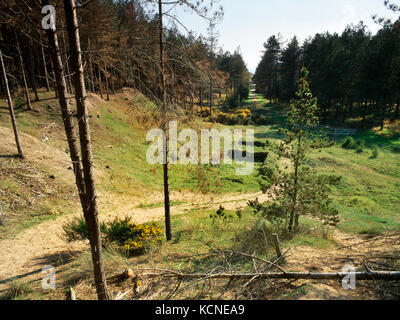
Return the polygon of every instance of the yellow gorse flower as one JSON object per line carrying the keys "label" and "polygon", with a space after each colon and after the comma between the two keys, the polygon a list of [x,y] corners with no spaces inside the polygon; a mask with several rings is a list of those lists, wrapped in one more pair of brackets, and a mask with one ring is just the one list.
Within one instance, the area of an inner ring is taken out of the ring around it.
{"label": "yellow gorse flower", "polygon": [[145,249],[147,245],[157,242],[161,241],[162,229],[158,225],[154,224],[143,224],[137,225],[132,222],[131,221],[128,225],[129,240],[126,240],[123,246],[124,249],[130,251],[139,251]]}

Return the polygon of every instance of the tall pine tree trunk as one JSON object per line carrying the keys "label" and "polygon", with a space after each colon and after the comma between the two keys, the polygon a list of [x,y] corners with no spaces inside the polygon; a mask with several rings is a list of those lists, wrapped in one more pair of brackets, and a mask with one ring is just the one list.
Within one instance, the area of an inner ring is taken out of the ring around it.
{"label": "tall pine tree trunk", "polygon": [[62,56],[64,60],[64,62],[66,66],[66,78],[67,88],[67,92],[72,94],[72,86],[70,74],[69,60],[69,56],[67,52],[67,48],[65,40],[65,32],[63,23],[61,21],[62,33],[62,38],[63,46],[62,50],[63,52]]}
{"label": "tall pine tree trunk", "polygon": [[366,128],[365,127],[366,120],[367,106],[367,101],[364,101],[363,106],[362,123],[362,129]]}
{"label": "tall pine tree trunk", "polygon": [[90,39],[88,39],[88,43],[89,59],[90,78],[90,87],[89,87],[92,93],[95,93],[95,88],[94,83],[95,85],[95,79],[93,69],[93,64],[92,59],[91,48]]}
{"label": "tall pine tree trunk", "polygon": [[213,106],[214,90],[214,83],[212,75],[211,74],[210,89],[210,102],[209,106],[210,110],[210,116],[212,116]]}
{"label": "tall pine tree trunk", "polygon": [[102,87],[102,79],[101,75],[100,64],[98,66],[98,72],[99,86],[100,94],[102,99],[104,99]]}
{"label": "tall pine tree trunk", "polygon": [[384,122],[386,114],[386,108],[387,104],[386,101],[386,97],[383,101],[383,103],[381,109],[381,114],[380,123],[381,127],[380,130],[383,131],[384,129]]}
{"label": "tall pine tree trunk", "polygon": [[64,0],[64,4],[68,35],[69,35],[69,45],[71,53],[71,64],[74,76],[75,92],[82,159],[82,164],[84,177],[87,206],[85,217],[90,240],[96,288],[98,296],[100,300],[110,300],[111,297],[108,291],[104,270],[100,230],[98,218],[97,196],[94,177],[92,147],[89,123],[88,109],[86,103],[86,91],[84,81],[81,51],[78,22],[77,20],[75,0]]}
{"label": "tall pine tree trunk", "polygon": [[46,87],[48,93],[50,90],[49,78],[48,73],[46,60],[44,50],[43,45],[41,45],[41,51],[43,63],[44,71],[45,75]]}
{"label": "tall pine tree trunk", "polygon": [[29,67],[29,71],[31,82],[32,88],[34,92],[36,101],[39,101],[39,98],[36,84],[35,77],[34,58],[32,50],[32,48],[29,44],[29,54],[30,60]]}
{"label": "tall pine tree trunk", "polygon": [[19,135],[16,123],[13,106],[12,102],[12,98],[10,92],[8,82],[7,75],[3,59],[3,55],[0,49],[0,56],[2,72],[4,85],[6,90],[8,103],[11,120],[15,138],[15,140],[18,152],[20,158],[25,159],[22,149],[19,138]]}
{"label": "tall pine tree trunk", "polygon": [[14,30],[15,37],[16,41],[16,45],[19,59],[20,66],[23,78],[26,98],[28,109],[29,110],[30,110],[31,112],[32,108],[30,97],[29,90],[27,82],[23,59],[18,38],[16,31]]}
{"label": "tall pine tree trunk", "polygon": [[109,90],[110,92],[109,87],[109,83],[107,73],[107,65],[105,61],[104,66],[104,72],[106,83],[106,91],[107,101],[111,100],[110,99]]}
{"label": "tall pine tree trunk", "polygon": [[51,69],[54,82],[53,81],[54,85],[55,97],[58,98],[58,94],[56,78],[55,70],[54,69],[53,58],[51,57],[50,61],[50,65]]}
{"label": "tall pine tree trunk", "polygon": [[[79,149],[72,110],[71,109],[67,98],[68,94],[63,63],[61,58],[62,54],[60,49],[56,32],[50,29],[45,31],[48,38],[50,51],[53,65],[54,67],[55,79],[58,92],[60,106],[69,148],[71,160],[73,165],[76,183],[78,189],[82,208],[85,218],[88,216],[89,209],[91,200],[87,196],[82,165],[81,158],[79,154]],[[42,0],[42,5],[45,6],[50,4],[50,0]],[[89,238],[92,239],[93,237],[89,232]]]}
{"label": "tall pine tree trunk", "polygon": [[289,231],[293,231],[293,227],[294,227],[294,231],[297,232],[299,228],[299,216],[296,212],[298,197],[298,192],[299,170],[299,161],[300,157],[301,139],[301,134],[298,134],[297,139],[297,153],[294,165],[294,180],[293,189],[292,208],[290,218],[289,227]]}
{"label": "tall pine tree trunk", "polygon": [[116,95],[115,94],[115,87],[114,80],[115,70],[116,69],[112,68],[112,73],[110,78],[111,80],[111,86],[112,94]]}
{"label": "tall pine tree trunk", "polygon": [[168,142],[169,144],[168,134],[169,136],[168,130],[169,128],[167,116],[167,94],[166,90],[165,67],[164,54],[163,31],[163,15],[162,0],[159,0],[159,39],[160,61],[160,80],[162,104],[163,123],[163,128],[165,133],[164,146],[164,162],[163,166],[164,180],[164,194],[165,216],[166,237],[168,242],[172,240],[171,220],[170,205],[169,182],[169,166],[168,168],[169,161]]}

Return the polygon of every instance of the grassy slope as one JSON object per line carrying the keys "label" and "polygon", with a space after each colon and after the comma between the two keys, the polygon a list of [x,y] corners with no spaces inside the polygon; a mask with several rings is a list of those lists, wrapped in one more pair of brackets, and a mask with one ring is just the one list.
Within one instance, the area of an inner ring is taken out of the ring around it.
{"label": "grassy slope", "polygon": [[[316,164],[322,171],[344,176],[343,184],[332,191],[344,219],[340,225],[344,230],[362,232],[378,232],[399,227],[400,189],[400,163],[397,153],[400,147],[399,136],[387,136],[371,131],[358,133],[355,139],[364,141],[367,147],[362,154],[340,148],[343,139],[338,139],[335,146],[313,156]],[[156,127],[155,107],[140,95],[126,92],[113,97],[109,103],[94,96],[89,100],[92,106],[90,110],[93,135],[95,164],[98,172],[99,189],[104,192],[140,196],[145,189],[162,191],[162,167],[149,165],[145,159],[146,151],[149,145],[145,142],[147,130]],[[40,96],[42,101],[35,103],[34,108],[40,112],[26,112],[21,99],[16,99],[17,120],[20,131],[42,139],[45,133],[50,136],[50,140],[44,143],[65,152],[66,146],[57,101],[53,98],[53,94],[42,91]],[[234,179],[234,167],[226,166],[206,171],[203,176],[199,175],[195,166],[171,166],[171,189],[192,190],[200,189],[196,176],[209,180],[208,189],[212,192],[241,192],[258,191],[257,176],[253,175]],[[245,103],[255,114],[268,116],[270,125],[255,127],[257,140],[282,138],[278,131],[285,121],[284,110],[280,106],[271,104],[257,95],[256,104],[249,100]],[[0,190],[11,190],[22,195],[30,190],[20,190],[21,186],[6,173],[0,183]],[[5,101],[1,100],[0,125],[10,127]],[[370,147],[380,145],[381,151],[378,159],[372,159]],[[45,211],[58,202],[49,200],[39,211]],[[10,159],[0,158],[3,168],[9,165]],[[51,168],[36,168],[50,174]],[[55,122],[55,128],[48,127]]]}
{"label": "grassy slope", "polygon": [[[111,101],[105,101],[94,95],[88,98],[97,182],[99,191],[107,194],[111,197],[128,196],[142,197],[147,191],[162,191],[163,185],[162,167],[158,165],[149,165],[146,160],[147,147],[146,136],[148,130],[158,127],[157,110],[146,98],[134,91],[125,91],[111,97]],[[26,165],[18,159],[8,158],[10,145],[7,150],[0,149],[0,165],[2,177],[0,181],[0,202],[9,219],[5,226],[0,226],[0,239],[16,233],[28,227],[52,217],[69,212],[72,207],[78,209],[73,178],[66,181],[58,180],[59,176],[63,176],[65,172],[57,172],[51,160],[47,163],[38,163],[37,159],[27,158]],[[47,93],[44,89],[39,91],[40,101],[33,103],[34,112],[27,112],[23,97],[16,97],[14,102],[17,124],[20,132],[37,138],[35,148],[40,149],[43,144],[65,153],[65,161],[69,161],[62,120],[60,114],[58,102],[54,97],[54,92]],[[216,169],[208,169],[200,176],[196,166],[187,166],[178,165],[170,167],[170,178],[171,190],[207,191],[215,193],[224,193],[258,191],[257,177],[253,176],[236,179],[231,179],[235,169],[231,166],[222,166]],[[6,100],[0,99],[0,126],[11,128]],[[31,178],[31,184],[21,184],[15,179],[16,175],[29,175],[31,171],[40,172],[41,180]],[[39,189],[47,185],[58,191],[49,191],[51,195],[44,198],[36,197],[34,203],[29,202],[35,195],[35,186]],[[54,180],[48,178],[54,174],[58,177]],[[9,204],[10,200],[15,198],[16,203]],[[18,167],[13,171],[7,168]],[[205,182],[199,183],[196,177]]]}
{"label": "grassy slope", "polygon": [[[362,153],[358,153],[354,150],[345,150],[341,146],[344,141],[343,137],[334,139],[335,145],[311,156],[320,173],[332,174],[344,177],[341,185],[332,189],[332,195],[343,219],[338,227],[347,232],[368,233],[374,234],[400,229],[400,160],[398,152],[400,148],[400,136],[389,129],[382,132],[375,130],[359,131],[354,139],[365,143],[366,147]],[[285,123],[285,109],[278,105],[269,103],[257,95],[257,106],[249,103],[249,107],[255,112],[265,115],[270,119],[270,125],[256,128],[256,137],[261,140],[266,138],[277,141],[281,136],[278,131],[281,125]],[[377,159],[372,158],[372,148],[375,144],[380,147],[380,153]]]}

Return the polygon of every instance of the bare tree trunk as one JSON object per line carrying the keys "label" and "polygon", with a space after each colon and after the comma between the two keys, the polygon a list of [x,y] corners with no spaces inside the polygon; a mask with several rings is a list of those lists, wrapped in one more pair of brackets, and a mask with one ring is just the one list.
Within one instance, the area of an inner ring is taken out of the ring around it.
{"label": "bare tree trunk", "polygon": [[292,205],[290,216],[289,229],[290,232],[293,231],[293,223],[294,225],[294,231],[297,232],[299,228],[299,216],[296,212],[297,205],[298,199],[298,190],[299,168],[299,163],[301,144],[301,136],[302,135],[298,134],[297,141],[297,156],[295,160],[294,169],[294,179]]}
{"label": "bare tree trunk", "polygon": [[102,88],[102,79],[101,75],[100,64],[98,66],[98,70],[99,86],[100,94],[102,99],[104,99]]}
{"label": "bare tree trunk", "polygon": [[25,159],[21,146],[19,139],[19,136],[15,118],[14,111],[12,103],[12,99],[9,88],[7,76],[5,67],[1,50],[0,51],[0,56],[2,71],[3,76],[3,80],[5,87],[5,91],[6,89],[8,103],[10,115],[14,133],[16,143],[18,152],[20,158]]}
{"label": "bare tree trunk", "polygon": [[110,300],[111,297],[108,291],[103,262],[100,230],[98,216],[97,198],[93,168],[93,161],[91,137],[90,133],[88,109],[86,103],[86,91],[84,81],[82,61],[78,23],[76,13],[76,7],[75,0],[64,0],[64,4],[71,55],[71,62],[74,73],[75,93],[78,119],[82,159],[87,205],[87,209],[85,217],[91,245],[95,280],[98,297],[101,300]]}
{"label": "bare tree trunk", "polygon": [[32,88],[34,92],[36,101],[39,101],[39,98],[36,84],[35,77],[34,62],[34,58],[32,50],[32,48],[29,44],[29,52],[30,60],[31,60],[29,64],[29,71],[31,82]]}
{"label": "bare tree trunk", "polygon": [[109,92],[109,83],[107,75],[107,65],[105,61],[104,68],[104,72],[106,83],[106,91],[107,101],[111,100],[110,99]]}
{"label": "bare tree trunk", "polygon": [[95,93],[95,88],[94,83],[95,85],[95,79],[93,71],[93,66],[91,50],[90,39],[88,39],[88,44],[89,56],[89,60],[90,76],[90,80],[91,84],[90,86],[92,93]]}
{"label": "bare tree trunk", "polygon": [[115,70],[113,67],[112,70],[111,79],[110,77],[111,81],[111,86],[112,94],[116,95],[115,94],[115,87],[114,80]]}
{"label": "bare tree trunk", "polygon": [[162,0],[159,0],[159,38],[160,60],[160,79],[162,102],[162,107],[163,119],[164,123],[163,128],[165,133],[164,148],[164,162],[163,166],[164,180],[164,192],[165,214],[165,219],[166,235],[167,241],[172,241],[171,219],[170,206],[169,183],[169,166],[168,168],[169,161],[168,142],[169,144],[168,131],[169,127],[168,123],[167,114],[167,98],[165,72],[164,50],[163,35],[163,15]]}
{"label": "bare tree trunk", "polygon": [[25,71],[24,64],[20,48],[18,37],[15,31],[14,29],[14,32],[16,41],[17,51],[18,53],[20,66],[22,73],[24,83],[26,99],[27,101],[28,110],[33,110],[32,108],[27,81]]}
{"label": "bare tree trunk", "polygon": [[61,21],[62,31],[63,50],[63,52],[64,62],[66,66],[67,75],[66,76],[68,94],[69,93],[73,94],[72,93],[72,85],[70,75],[69,60],[69,56],[67,53],[67,48],[65,40],[64,27],[63,23]]}
{"label": "bare tree trunk", "polygon": [[193,86],[191,89],[191,97],[190,95],[191,103],[191,116],[192,120],[194,118],[195,104],[194,100],[195,98],[194,99],[195,94],[194,90],[195,90]]}
{"label": "bare tree trunk", "polygon": [[[50,63],[51,68],[54,81],[54,85],[55,97],[58,98],[58,94],[56,78],[55,70],[54,69],[53,59],[51,56]],[[59,48],[58,49],[59,51]],[[64,79],[65,81],[65,78]]]}
{"label": "bare tree trunk", "polygon": [[47,92],[51,91],[50,90],[50,87],[48,73],[46,60],[43,46],[41,44],[41,51],[43,62],[45,76]]}
{"label": "bare tree trunk", "polygon": [[211,74],[210,90],[210,105],[209,103],[210,111],[210,116],[212,116],[213,108],[214,88],[214,82]]}

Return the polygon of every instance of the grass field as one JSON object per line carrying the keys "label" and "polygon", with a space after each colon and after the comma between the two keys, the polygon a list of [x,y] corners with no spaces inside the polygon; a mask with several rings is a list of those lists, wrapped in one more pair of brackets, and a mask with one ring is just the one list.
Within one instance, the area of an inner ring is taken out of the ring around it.
{"label": "grass field", "polygon": [[[343,177],[339,186],[332,187],[332,195],[339,210],[341,217],[340,229],[349,232],[355,232],[363,234],[376,234],[400,229],[400,160],[398,151],[400,140],[400,135],[393,130],[388,129],[382,132],[375,130],[359,131],[353,138],[358,142],[363,142],[365,147],[360,154],[354,150],[347,150],[342,148],[345,137],[329,137],[335,142],[334,146],[312,155],[313,163],[321,173],[331,174]],[[268,126],[256,128],[256,136],[260,139],[278,140],[282,138],[279,132],[279,128],[286,124],[284,107],[270,103],[256,95],[256,103],[253,103],[253,110],[268,117],[272,123]],[[379,147],[380,152],[377,158],[372,157],[372,149],[375,145]]]}

